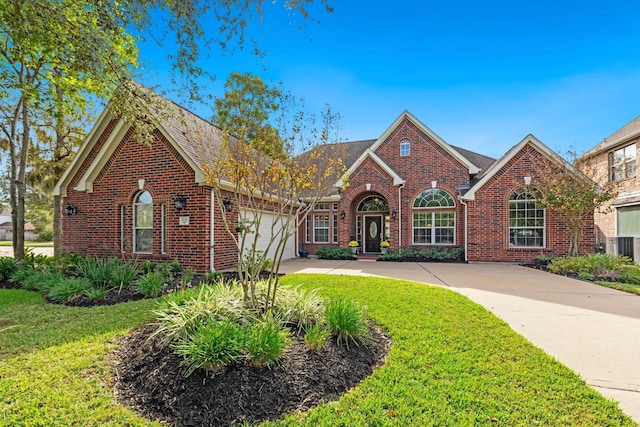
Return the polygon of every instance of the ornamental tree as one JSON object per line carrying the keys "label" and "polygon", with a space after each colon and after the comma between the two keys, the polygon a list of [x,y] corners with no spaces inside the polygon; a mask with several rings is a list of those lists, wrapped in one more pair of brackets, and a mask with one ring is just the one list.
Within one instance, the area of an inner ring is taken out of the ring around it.
{"label": "ornamental tree", "polygon": [[570,237],[568,256],[578,256],[580,244],[587,222],[597,209],[602,208],[607,202],[616,197],[617,193],[614,185],[610,182],[596,183],[586,175],[596,176],[588,172],[592,166],[588,163],[582,162],[577,159],[574,152],[567,155],[573,160],[569,161],[562,159],[554,164],[548,164],[536,180],[536,187],[543,193],[542,207],[552,207],[563,219],[567,225]]}
{"label": "ornamental tree", "polygon": [[[216,103],[216,117],[227,118],[217,122],[225,132],[221,148],[205,157],[217,159],[214,164],[201,165],[214,191],[218,208],[226,231],[236,245],[239,255],[237,270],[247,303],[253,307],[267,310],[273,306],[277,290],[279,268],[288,240],[292,239],[301,221],[305,219],[319,199],[336,190],[333,186],[344,172],[343,159],[344,144],[329,144],[330,140],[336,140],[339,116],[326,107],[317,125],[314,117],[304,113],[290,95],[270,89],[256,77],[235,74],[230,78],[234,83],[224,99]],[[257,294],[256,285],[262,279],[267,280],[267,294]],[[258,251],[260,233],[267,233],[268,245]],[[272,264],[267,278],[261,278],[260,274],[268,264]],[[227,211],[230,200],[234,205],[233,211]],[[210,149],[203,144],[202,150]]]}

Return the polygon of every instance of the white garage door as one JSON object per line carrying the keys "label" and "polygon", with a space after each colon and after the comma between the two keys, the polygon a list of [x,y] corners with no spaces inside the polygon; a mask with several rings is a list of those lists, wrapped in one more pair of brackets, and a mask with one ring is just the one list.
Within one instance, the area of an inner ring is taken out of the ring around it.
{"label": "white garage door", "polygon": [[[274,242],[268,250],[269,242],[273,239],[271,226],[276,220],[275,215],[265,212],[262,215],[258,231],[258,237],[256,249],[260,251],[267,251],[267,258],[275,259],[274,255],[277,247],[277,242]],[[295,257],[295,237],[294,233],[295,227],[295,221],[291,220],[290,230],[291,235],[286,242],[282,260],[290,259]],[[249,212],[243,212],[246,219],[251,223],[253,219],[253,213]],[[247,235],[247,243],[252,242],[254,237],[252,233]],[[273,231],[276,233],[282,228],[277,224]]]}

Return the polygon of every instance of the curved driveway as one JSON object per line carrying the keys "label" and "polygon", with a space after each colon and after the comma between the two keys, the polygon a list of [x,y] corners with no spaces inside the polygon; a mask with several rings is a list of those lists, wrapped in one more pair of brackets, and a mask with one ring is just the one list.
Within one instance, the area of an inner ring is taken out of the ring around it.
{"label": "curved driveway", "polygon": [[589,385],[606,397],[620,402],[620,407],[640,425],[640,296],[617,291],[588,283],[516,265],[491,263],[467,264],[423,263],[394,263],[370,261],[332,261],[309,258],[284,261],[281,265],[281,272],[370,275],[398,278],[447,287],[465,295],[508,323],[514,330],[582,376]]}

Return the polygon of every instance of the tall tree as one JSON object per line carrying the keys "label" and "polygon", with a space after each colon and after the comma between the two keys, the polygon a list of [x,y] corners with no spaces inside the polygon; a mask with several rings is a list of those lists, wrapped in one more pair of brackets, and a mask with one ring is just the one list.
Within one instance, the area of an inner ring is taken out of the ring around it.
{"label": "tall tree", "polygon": [[[176,70],[185,76],[192,98],[201,98],[196,81],[206,72],[197,64],[202,44],[206,41],[204,28],[211,18],[218,22],[219,37],[214,39],[225,49],[231,45],[244,46],[246,30],[253,17],[262,17],[263,0],[181,1],[150,0],[131,0],[96,2],[92,0],[0,0],[0,126],[9,154],[10,196],[13,213],[14,249],[17,258],[21,259],[24,249],[24,206],[28,152],[33,136],[33,119],[45,109],[50,109],[62,114],[78,109],[82,112],[87,98],[111,99],[115,112],[136,125],[139,134],[149,136],[153,123],[138,119],[144,112],[131,100],[142,93],[128,83],[137,66],[138,53],[137,40],[128,31],[134,31],[138,34],[155,27],[156,15],[166,16],[165,30],[174,35],[176,49],[169,56]],[[306,19],[313,0],[288,0],[283,5]],[[318,0],[327,10],[331,10],[327,0]]]}
{"label": "tall tree", "polygon": [[[344,172],[342,160],[344,145],[328,143],[337,140],[339,116],[326,108],[319,123],[311,116],[305,113],[291,95],[269,89],[262,81],[248,75],[234,74],[224,99],[217,103],[217,116],[226,118],[220,123],[226,133],[222,147],[206,156],[216,159],[213,163],[201,165],[214,191],[225,229],[236,245],[239,254],[238,271],[246,302],[256,308],[269,309],[274,303],[278,285],[278,271],[288,241],[295,233],[300,221],[304,219],[320,199],[335,190],[333,186]],[[267,291],[264,296],[256,292],[261,272],[271,255],[272,264],[267,280]],[[202,150],[210,149],[203,140]],[[266,241],[266,246],[259,247],[259,243]],[[230,212],[228,206],[236,206]]]}

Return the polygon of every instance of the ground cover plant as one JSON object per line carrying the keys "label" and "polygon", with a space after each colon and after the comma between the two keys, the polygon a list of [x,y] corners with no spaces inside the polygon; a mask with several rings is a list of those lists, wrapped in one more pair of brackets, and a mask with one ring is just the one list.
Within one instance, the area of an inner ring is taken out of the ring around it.
{"label": "ground cover plant", "polygon": [[588,255],[573,257],[551,257],[547,256],[536,258],[536,264],[552,272],[594,282],[595,284],[623,291],[640,295],[640,266],[634,263],[633,260],[625,256],[616,256],[608,254],[588,254]]}
{"label": "ground cover plant", "polygon": [[[417,283],[380,278],[319,275],[287,275],[280,280],[283,285],[300,285],[301,289],[318,289],[318,295],[327,298],[341,297],[356,301],[393,341],[385,364],[334,403],[321,404],[307,412],[293,412],[276,421],[264,422],[264,426],[347,426],[445,425],[468,426],[488,425],[593,426],[635,426],[634,422],[623,414],[614,403],[605,399],[590,388],[577,375],[531,344],[486,310],[453,291]],[[0,289],[0,383],[3,407],[0,416],[1,425],[119,425],[154,426],[162,424],[143,417],[116,401],[113,385],[116,379],[111,372],[114,361],[113,351],[122,347],[116,344],[131,331],[153,320],[151,309],[156,306],[155,300],[142,300],[110,307],[79,308],[45,304],[40,295],[29,291]],[[156,393],[185,380],[183,375],[169,376]],[[156,372],[163,373],[168,366],[156,365]],[[352,350],[366,347],[353,345]]]}
{"label": "ground cover plant", "polygon": [[164,263],[125,261],[115,257],[107,258],[83,257],[72,254],[57,258],[34,254],[27,250],[24,259],[20,262],[15,262],[12,258],[6,257],[0,258],[0,287],[17,287],[42,293],[48,301],[62,304],[80,306],[109,305],[149,297],[155,297],[184,287],[188,287],[199,281],[191,270],[183,271],[177,261],[173,261]]}

